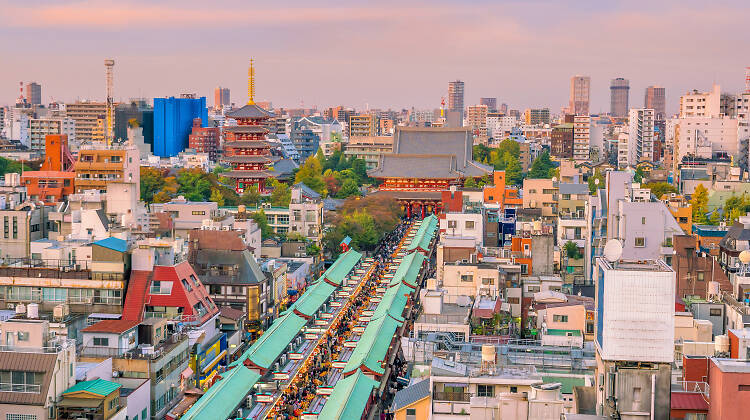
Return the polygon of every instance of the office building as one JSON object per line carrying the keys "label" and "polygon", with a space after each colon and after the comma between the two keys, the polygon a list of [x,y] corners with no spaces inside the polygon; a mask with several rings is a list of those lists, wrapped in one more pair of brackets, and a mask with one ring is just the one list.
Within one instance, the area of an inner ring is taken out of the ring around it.
{"label": "office building", "polygon": [[480,98],[480,105],[485,105],[488,107],[488,111],[491,112],[497,112],[497,98],[489,97],[483,97],[485,98]]}
{"label": "office building", "polygon": [[630,109],[629,116],[628,147],[628,164],[633,167],[642,161],[652,161],[654,156],[654,109]]}
{"label": "office building", "polygon": [[610,115],[616,118],[623,118],[628,115],[629,105],[629,80],[622,78],[616,78],[611,80],[610,88],[611,102]]}
{"label": "office building", "polygon": [[549,108],[543,108],[539,109],[526,109],[524,113],[525,125],[532,125],[549,124],[550,120],[550,113]]}
{"label": "office building", "polygon": [[26,84],[25,89],[25,93],[26,99],[29,104],[33,106],[42,104],[41,87],[42,86],[35,82],[31,82]]}
{"label": "office building", "polygon": [[576,75],[571,78],[570,85],[570,95],[568,112],[577,115],[589,115],[590,113],[589,109],[590,93],[590,77],[586,76]]}
{"label": "office building", "polygon": [[459,80],[449,82],[448,91],[448,111],[459,111],[463,117],[464,105],[464,82]]}
{"label": "office building", "polygon": [[99,120],[102,120],[106,114],[106,103],[100,102],[76,101],[78,102],[66,104],[65,108],[67,117],[72,118],[75,122],[75,136],[77,143],[81,144],[85,143],[89,143],[93,141]]}
{"label": "office building", "polygon": [[219,143],[220,131],[219,127],[201,127],[201,118],[195,118],[193,121],[192,131],[189,136],[188,147],[194,150],[198,153],[205,153],[209,155],[209,160],[216,161],[219,149]]}
{"label": "office building", "polygon": [[188,147],[190,133],[192,129],[194,119],[199,117],[202,121],[202,126],[206,126],[208,121],[205,97],[198,98],[193,97],[167,98],[154,98],[154,143],[153,154],[160,157],[173,157]]}
{"label": "office building", "polygon": [[655,116],[655,120],[660,121],[666,120],[666,105],[665,88],[660,86],[650,86],[646,88],[644,103],[644,108],[649,109],[654,109]]}
{"label": "office building", "polygon": [[674,360],[674,319],[675,273],[663,260],[620,260],[612,262],[604,258],[598,258],[595,280],[596,294],[596,353],[597,371],[595,388],[597,414],[617,418],[631,418],[630,413],[643,413],[643,417],[670,418],[671,365]]}
{"label": "office building", "polygon": [[466,125],[471,128],[474,135],[482,137],[487,137],[487,127],[488,105],[475,105],[467,107]]}
{"label": "office building", "polygon": [[348,158],[354,157],[365,161],[368,170],[376,168],[381,154],[393,152],[393,136],[377,136],[373,137],[370,136],[366,137],[362,137],[350,138],[348,143],[344,145],[344,155]]}
{"label": "office building", "polygon": [[147,111],[153,112],[152,108],[148,104],[145,100],[140,99],[138,100],[132,100],[128,103],[119,104],[115,107],[114,114],[115,121],[114,134],[114,139],[121,142],[127,140],[128,136],[127,134],[129,126],[138,127],[142,127],[144,138],[148,134],[153,139],[153,124],[147,129],[144,116]]}
{"label": "office building", "polygon": [[560,159],[573,159],[574,141],[574,122],[567,122],[553,127],[551,131],[551,156]]}
{"label": "office building", "polygon": [[516,126],[517,121],[515,117],[498,113],[488,113],[486,118],[487,136],[494,138],[496,140],[501,140],[510,135],[513,130]]}
{"label": "office building", "polygon": [[580,163],[588,161],[590,156],[590,130],[591,120],[589,115],[577,115],[574,117],[573,128],[573,159]]}
{"label": "office building", "polygon": [[230,106],[231,102],[230,101],[230,92],[229,88],[223,88],[219,86],[215,88],[214,93],[214,107],[219,108],[223,106],[226,107]]}
{"label": "office building", "polygon": [[374,136],[378,133],[376,131],[375,116],[371,114],[361,114],[359,115],[351,115],[349,118],[348,134],[349,138],[363,136]]}

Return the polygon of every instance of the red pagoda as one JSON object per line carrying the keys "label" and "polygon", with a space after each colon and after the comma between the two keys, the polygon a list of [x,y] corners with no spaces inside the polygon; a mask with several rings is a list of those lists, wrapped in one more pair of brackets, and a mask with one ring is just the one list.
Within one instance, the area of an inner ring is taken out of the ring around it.
{"label": "red pagoda", "polygon": [[254,103],[254,71],[251,59],[248,91],[249,99],[248,104],[240,108],[227,113],[226,117],[237,120],[237,126],[225,127],[224,161],[231,166],[232,170],[222,175],[234,180],[236,193],[241,194],[251,186],[257,185],[259,193],[266,193],[266,179],[275,176],[269,169],[269,165],[275,161],[270,152],[271,145],[266,140],[267,130],[263,124],[274,115]]}

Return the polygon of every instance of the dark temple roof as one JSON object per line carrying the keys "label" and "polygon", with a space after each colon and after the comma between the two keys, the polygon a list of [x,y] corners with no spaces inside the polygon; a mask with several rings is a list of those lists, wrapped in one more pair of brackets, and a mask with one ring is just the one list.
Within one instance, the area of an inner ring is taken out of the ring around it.
{"label": "dark temple roof", "polygon": [[262,108],[255,104],[248,104],[240,108],[233,110],[227,113],[226,112],[226,117],[233,118],[269,118],[274,116],[274,114]]}

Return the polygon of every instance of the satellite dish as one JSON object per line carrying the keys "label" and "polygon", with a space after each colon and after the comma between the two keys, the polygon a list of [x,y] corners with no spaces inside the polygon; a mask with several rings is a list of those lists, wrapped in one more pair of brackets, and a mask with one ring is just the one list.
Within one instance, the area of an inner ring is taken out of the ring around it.
{"label": "satellite dish", "polygon": [[594,181],[595,185],[599,185],[600,181],[599,178],[596,178]]}
{"label": "satellite dish", "polygon": [[743,250],[739,255],[739,259],[742,263],[746,265],[750,263],[750,251],[746,250]]}
{"label": "satellite dish", "polygon": [[553,182],[557,182],[557,177],[553,177],[552,180]]}
{"label": "satellite dish", "polygon": [[616,239],[610,239],[605,245],[603,252],[604,257],[610,262],[613,263],[619,260],[622,255],[623,249],[621,243]]}

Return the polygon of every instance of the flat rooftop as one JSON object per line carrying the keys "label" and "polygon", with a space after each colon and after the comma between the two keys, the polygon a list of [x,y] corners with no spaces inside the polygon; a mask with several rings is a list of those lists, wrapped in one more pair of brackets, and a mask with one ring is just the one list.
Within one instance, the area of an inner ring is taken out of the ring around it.
{"label": "flat rooftop", "polygon": [[462,325],[467,323],[469,318],[470,312],[472,308],[471,306],[460,306],[456,304],[447,303],[443,303],[441,313],[439,314],[420,314],[415,323],[430,324],[453,324]]}
{"label": "flat rooftop", "polygon": [[673,272],[672,268],[666,264],[663,260],[620,260],[613,263],[604,258],[599,259],[608,270],[629,271],[639,271],[662,272]]}
{"label": "flat rooftop", "polygon": [[722,372],[729,373],[750,373],[750,361],[746,360],[731,359],[723,358],[713,358],[711,359]]}

